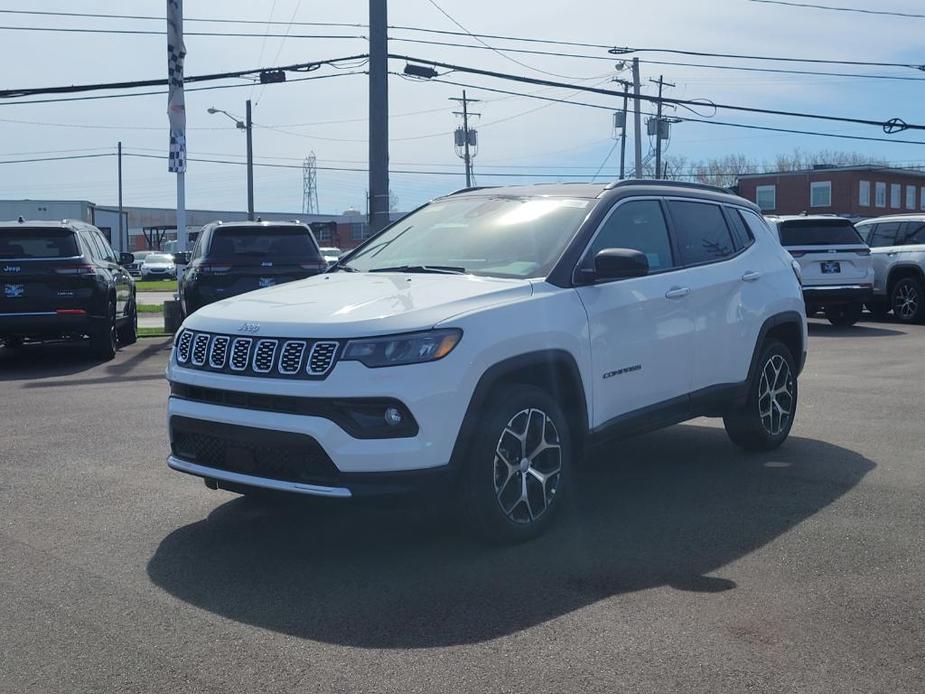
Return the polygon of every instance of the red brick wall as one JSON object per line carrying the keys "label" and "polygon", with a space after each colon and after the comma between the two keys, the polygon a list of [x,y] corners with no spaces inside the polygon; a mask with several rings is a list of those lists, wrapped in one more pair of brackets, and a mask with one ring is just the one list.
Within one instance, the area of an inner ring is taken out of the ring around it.
{"label": "red brick wall", "polygon": [[[776,208],[765,213],[796,214],[803,213],[834,214],[863,217],[873,217],[888,214],[913,211],[906,208],[906,185],[916,186],[916,212],[921,209],[921,190],[925,183],[925,177],[904,174],[886,170],[856,171],[821,170],[817,171],[744,178],[738,182],[739,194],[756,203],[757,186],[776,185]],[[830,181],[832,185],[832,207],[810,207],[810,183]],[[870,182],[870,206],[859,206],[859,185],[862,180]],[[886,183],[886,207],[876,208],[876,182]],[[891,207],[891,185],[897,183],[903,186],[899,208]]]}

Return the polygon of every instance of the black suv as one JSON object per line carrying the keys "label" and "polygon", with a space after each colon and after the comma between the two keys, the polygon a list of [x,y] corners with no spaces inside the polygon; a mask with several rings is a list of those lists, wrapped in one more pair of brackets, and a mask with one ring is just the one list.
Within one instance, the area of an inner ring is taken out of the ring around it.
{"label": "black suv", "polygon": [[184,315],[189,315],[205,305],[230,297],[261,288],[305,278],[323,272],[327,266],[308,225],[295,222],[212,222],[203,227],[194,248],[188,255],[176,254],[177,261],[189,263],[179,282]]}
{"label": "black suv", "polygon": [[94,353],[100,358],[112,359],[119,344],[134,343],[138,332],[134,282],[126,269],[134,260],[131,253],[123,253],[117,257],[101,232],[90,224],[65,220],[60,222],[24,221],[21,217],[18,222],[0,222],[0,336],[6,347],[19,347],[25,339],[41,339],[88,336]]}

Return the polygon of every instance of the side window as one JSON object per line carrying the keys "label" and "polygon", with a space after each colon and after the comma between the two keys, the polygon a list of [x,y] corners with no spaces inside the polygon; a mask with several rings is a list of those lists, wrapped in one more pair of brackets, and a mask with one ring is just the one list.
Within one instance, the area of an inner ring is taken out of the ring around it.
{"label": "side window", "polygon": [[105,238],[98,232],[90,232],[96,239],[103,255],[103,259],[109,262],[117,262],[115,255]]}
{"label": "side window", "polygon": [[727,206],[726,210],[728,218],[737,250],[741,250],[750,246],[754,241],[754,237],[752,233],[748,228],[742,218],[739,211]]}
{"label": "side window", "polygon": [[735,253],[731,236],[720,206],[710,203],[692,202],[672,200],[668,204],[676,232],[682,265],[692,265],[724,259]]}
{"label": "side window", "polygon": [[872,233],[876,228],[877,224],[863,224],[861,225],[856,225],[856,229],[864,241],[869,244],[871,239]]}
{"label": "side window", "polygon": [[906,245],[910,245],[925,244],[925,223],[919,222],[908,222],[903,225],[901,244]]}
{"label": "side window", "polygon": [[868,244],[871,248],[894,246],[897,242],[897,238],[902,224],[897,222],[883,223],[878,224],[876,229],[871,235]]}
{"label": "side window", "polygon": [[84,240],[90,251],[93,258],[98,261],[104,261],[106,258],[105,254],[96,235],[91,232],[86,232],[83,236]]}
{"label": "side window", "polygon": [[203,241],[205,234],[201,232],[195,243],[190,255],[190,259],[192,260],[200,257]]}
{"label": "side window", "polygon": [[595,255],[602,250],[609,248],[622,248],[638,250],[646,255],[652,273],[675,267],[672,257],[669,234],[660,203],[655,200],[641,200],[627,202],[619,206],[612,212],[595,238],[584,263],[591,264]]}
{"label": "side window", "polygon": [[779,243],[779,234],[776,224],[766,221],[765,219],[750,211],[740,209],[739,213],[749,229],[754,236],[764,233],[770,233],[773,239]]}

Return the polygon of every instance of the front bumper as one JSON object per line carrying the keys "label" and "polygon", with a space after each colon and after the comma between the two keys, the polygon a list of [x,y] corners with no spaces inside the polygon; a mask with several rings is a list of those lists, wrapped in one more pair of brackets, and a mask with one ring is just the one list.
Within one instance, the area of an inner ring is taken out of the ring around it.
{"label": "front bumper", "polygon": [[804,302],[808,305],[826,305],[869,302],[873,295],[873,286],[868,284],[848,284],[844,285],[831,285],[803,286]]}

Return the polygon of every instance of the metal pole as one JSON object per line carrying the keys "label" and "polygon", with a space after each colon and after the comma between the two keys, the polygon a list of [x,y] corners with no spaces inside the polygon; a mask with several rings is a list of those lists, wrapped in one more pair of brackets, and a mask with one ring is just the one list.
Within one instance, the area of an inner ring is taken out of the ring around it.
{"label": "metal pole", "polygon": [[658,81],[658,96],[657,107],[656,130],[656,159],[655,163],[656,179],[662,178],[662,170],[661,166],[662,152],[662,96],[664,81],[661,75]]}
{"label": "metal pole", "polygon": [[635,111],[634,118],[635,140],[634,144],[635,148],[635,176],[638,180],[642,178],[642,151],[641,118],[640,93],[641,92],[639,62],[638,58],[633,58],[633,71]]}
{"label": "metal pole", "polygon": [[628,84],[625,82],[621,82],[624,90],[623,105],[624,118],[623,118],[621,140],[620,171],[620,180],[625,179],[626,140],[627,130],[627,119],[628,115],[627,111],[628,107]]}
{"label": "metal pole", "polygon": [[247,179],[247,209],[249,222],[255,220],[254,204],[253,156],[252,135],[252,103],[249,98],[246,102],[246,137]]}
{"label": "metal pole", "polygon": [[469,140],[468,115],[466,91],[463,90],[462,102],[463,106],[464,145],[464,157],[466,177],[466,188],[471,187],[471,162]]}
{"label": "metal pole", "polygon": [[387,0],[369,0],[369,150],[370,232],[375,233],[387,225],[389,221],[389,145],[388,122],[388,50],[387,27]]}
{"label": "metal pole", "polygon": [[128,252],[128,242],[127,231],[124,227],[123,220],[123,189],[122,166],[122,142],[120,141],[117,146],[118,158],[118,209],[119,223],[118,227],[119,233],[119,244],[121,252]]}

